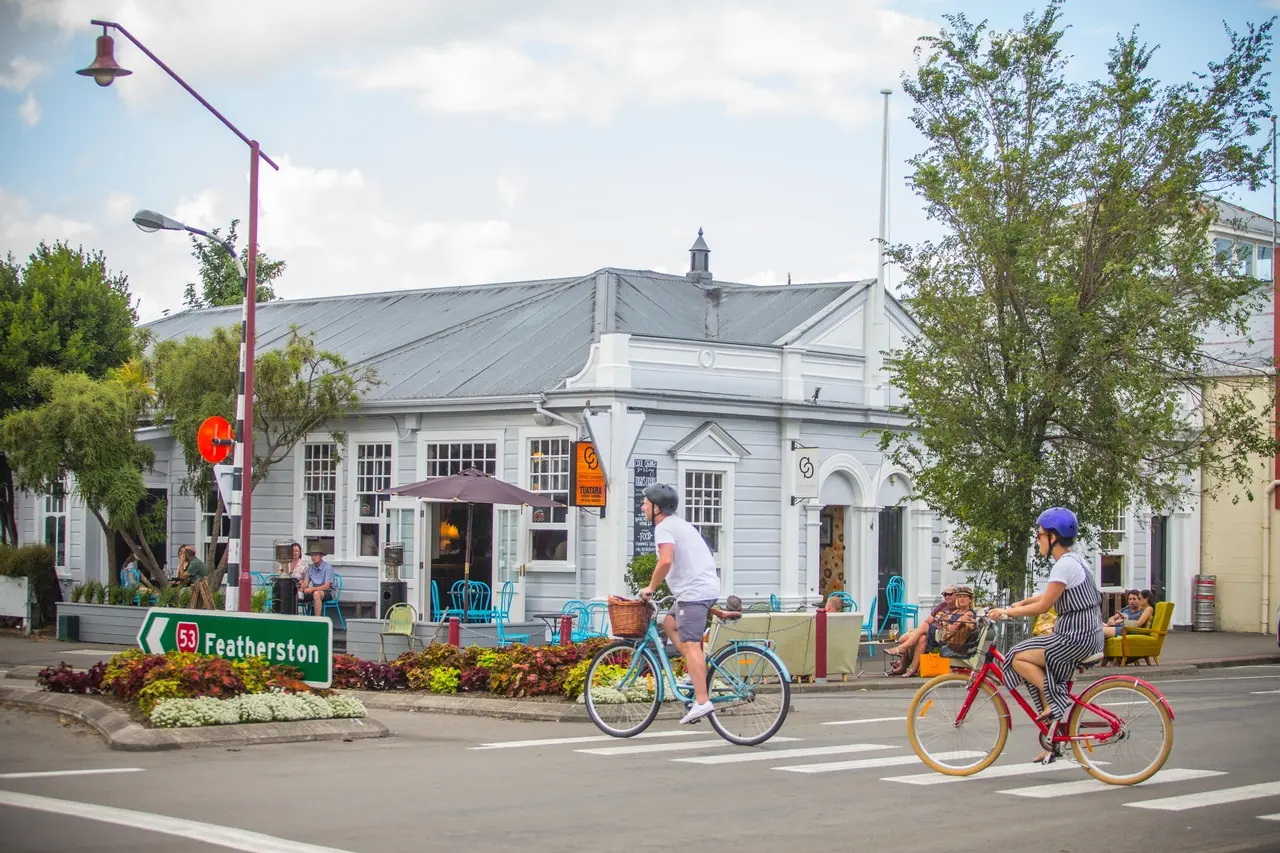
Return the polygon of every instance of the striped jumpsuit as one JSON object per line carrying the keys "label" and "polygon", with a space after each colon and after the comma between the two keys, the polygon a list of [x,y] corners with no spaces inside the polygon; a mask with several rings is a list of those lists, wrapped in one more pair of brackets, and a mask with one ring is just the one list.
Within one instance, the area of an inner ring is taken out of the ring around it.
{"label": "striped jumpsuit", "polygon": [[[1012,689],[1024,682],[1012,667],[1012,661],[1019,652],[1031,649],[1043,649],[1045,658],[1047,695],[1055,718],[1062,719],[1073,703],[1066,688],[1078,663],[1083,658],[1102,652],[1105,640],[1100,617],[1100,592],[1092,579],[1092,574],[1076,554],[1068,551],[1058,561],[1076,560],[1084,571],[1084,577],[1074,586],[1066,587],[1055,605],[1057,617],[1051,634],[1029,638],[1017,644],[1010,650],[1002,667],[1002,680],[1007,688]],[[1037,711],[1042,711],[1038,691],[1028,689]]]}

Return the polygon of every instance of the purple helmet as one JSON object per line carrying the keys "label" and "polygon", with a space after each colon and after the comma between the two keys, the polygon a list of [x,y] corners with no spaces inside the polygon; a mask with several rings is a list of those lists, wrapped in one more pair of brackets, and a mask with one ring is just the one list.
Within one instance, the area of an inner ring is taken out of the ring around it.
{"label": "purple helmet", "polygon": [[1078,533],[1078,523],[1076,515],[1069,509],[1062,507],[1051,507],[1040,514],[1037,520],[1038,526],[1046,530],[1055,530],[1059,536],[1074,539]]}

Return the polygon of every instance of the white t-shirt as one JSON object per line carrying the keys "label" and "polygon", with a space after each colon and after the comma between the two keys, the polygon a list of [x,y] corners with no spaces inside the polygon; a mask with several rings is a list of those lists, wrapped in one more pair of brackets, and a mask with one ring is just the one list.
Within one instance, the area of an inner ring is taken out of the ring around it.
{"label": "white t-shirt", "polygon": [[666,516],[654,527],[654,545],[674,544],[673,564],[665,580],[678,601],[706,601],[719,599],[720,593],[720,584],[713,555],[702,536],[694,526],[679,516]]}
{"label": "white t-shirt", "polygon": [[1073,552],[1067,552],[1055,562],[1048,577],[1048,582],[1062,582],[1066,588],[1073,588],[1089,579],[1089,574],[1085,567],[1083,560]]}

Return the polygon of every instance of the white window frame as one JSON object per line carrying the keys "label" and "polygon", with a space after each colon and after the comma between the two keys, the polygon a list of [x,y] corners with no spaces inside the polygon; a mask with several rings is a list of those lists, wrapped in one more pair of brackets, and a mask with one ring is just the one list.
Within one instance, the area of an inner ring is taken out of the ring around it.
{"label": "white window frame", "polygon": [[[397,474],[399,467],[399,443],[397,433],[387,432],[349,433],[347,446],[344,451],[346,474],[346,495],[345,532],[346,552],[345,561],[356,564],[376,566],[380,563],[380,555],[364,556],[359,555],[359,537],[358,530],[361,523],[372,523],[378,526],[380,540],[385,533],[385,520],[382,513],[366,518],[359,515],[357,503],[358,499],[357,485],[359,464],[357,447],[368,444],[390,444],[390,486],[397,486]],[[379,550],[383,543],[379,541]]]}
{"label": "white window frame", "polygon": [[[317,434],[306,438],[299,443],[296,464],[296,482],[297,510],[294,527],[295,533],[294,540],[301,544],[305,552],[308,538],[333,536],[336,549],[343,538],[342,534],[344,517],[343,508],[344,485],[345,449],[340,443],[333,441],[332,436],[327,434]],[[306,447],[316,445],[329,445],[334,448],[337,458],[334,465],[334,529],[330,531],[307,528],[306,493]]]}
{"label": "white window frame", "polygon": [[[565,560],[531,560],[530,545],[531,532],[534,528],[532,521],[532,507],[521,508],[519,562],[527,566],[527,571],[572,573],[577,571],[577,550],[579,535],[578,508],[569,506],[566,512],[566,529],[568,533]],[[530,462],[531,457],[530,442],[535,440],[556,439],[572,442],[580,439],[574,429],[562,427],[540,427],[520,428],[518,435],[518,486],[529,490]]]}
{"label": "white window frame", "polygon": [[721,590],[725,595],[733,592],[734,544],[736,489],[735,481],[738,458],[734,456],[677,455],[677,485],[680,495],[680,505],[676,513],[686,519],[687,497],[686,485],[688,472],[709,472],[722,474],[723,502],[721,522],[722,526],[719,547],[715,554],[717,568],[720,572]]}
{"label": "white window frame", "polygon": [[[37,494],[37,520],[36,541],[41,544],[50,545],[46,537],[46,519],[61,517],[63,524],[62,557],[63,561],[62,565],[58,565],[57,549],[55,544],[54,568],[57,576],[66,578],[71,576],[70,557],[70,515],[68,511],[71,500],[71,494],[69,478],[64,478],[61,485],[62,495],[60,499],[54,496],[53,490]],[[55,501],[60,501],[60,507],[50,505]]]}
{"label": "white window frame", "polygon": [[[1113,527],[1099,531],[1099,551],[1097,559],[1097,577],[1100,590],[1104,592],[1119,592],[1127,589],[1133,574],[1132,543],[1130,528],[1128,506],[1117,511]],[[1121,557],[1121,577],[1119,586],[1102,586],[1102,560],[1104,555],[1112,555]],[[1103,548],[1107,536],[1115,537],[1115,548]]]}
{"label": "white window frame", "polygon": [[[197,495],[195,501],[197,519],[195,540],[192,544],[197,548],[197,556],[201,561],[206,561],[208,557],[208,548],[211,538],[207,531],[208,525],[207,520],[211,519],[216,513],[216,497],[214,511],[206,511],[205,506],[206,497],[202,495]],[[227,535],[220,535],[219,542],[225,546],[228,542],[230,534],[230,518],[229,513],[224,512],[222,519],[222,525],[227,531]],[[216,483],[211,480],[209,496],[215,496],[219,493]],[[211,572],[216,566],[207,566]]]}
{"label": "white window frame", "polygon": [[506,449],[505,445],[506,435],[504,430],[478,430],[474,431],[446,430],[418,431],[416,478],[419,482],[428,478],[427,465],[427,449],[428,445],[453,444],[494,444],[497,450],[494,477],[504,480]]}

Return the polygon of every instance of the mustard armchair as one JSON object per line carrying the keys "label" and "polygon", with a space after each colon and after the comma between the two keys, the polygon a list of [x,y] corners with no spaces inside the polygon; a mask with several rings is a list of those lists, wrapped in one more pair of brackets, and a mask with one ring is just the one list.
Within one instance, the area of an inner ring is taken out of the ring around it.
{"label": "mustard armchair", "polygon": [[1150,628],[1127,628],[1120,634],[1105,641],[1103,665],[1112,664],[1126,665],[1131,662],[1144,661],[1149,664],[1158,664],[1163,641],[1170,627],[1174,604],[1170,602],[1158,602],[1155,607]]}

